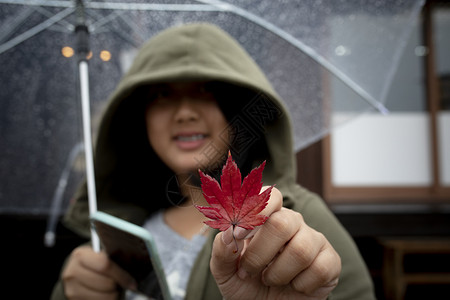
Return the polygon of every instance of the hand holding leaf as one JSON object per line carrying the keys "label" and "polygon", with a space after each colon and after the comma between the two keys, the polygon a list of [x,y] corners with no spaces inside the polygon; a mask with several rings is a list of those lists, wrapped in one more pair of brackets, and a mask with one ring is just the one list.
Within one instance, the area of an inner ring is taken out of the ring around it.
{"label": "hand holding leaf", "polygon": [[260,194],[262,186],[262,173],[265,166],[265,162],[250,172],[241,183],[241,172],[229,153],[227,161],[222,170],[221,179],[221,186],[216,180],[199,170],[204,199],[212,206],[196,206],[196,208],[211,220],[204,222],[210,227],[224,231],[233,225],[233,233],[236,226],[251,230],[264,223],[269,217],[259,214],[266,206],[271,193],[272,187],[268,188]]}

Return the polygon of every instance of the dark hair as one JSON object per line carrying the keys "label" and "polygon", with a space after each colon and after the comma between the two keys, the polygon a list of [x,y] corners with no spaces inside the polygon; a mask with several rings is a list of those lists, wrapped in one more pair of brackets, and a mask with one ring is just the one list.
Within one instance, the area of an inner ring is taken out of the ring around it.
{"label": "dark hair", "polygon": [[150,145],[146,129],[145,118],[145,109],[148,102],[147,95],[144,88],[138,88],[120,104],[112,122],[111,134],[111,138],[117,157],[117,167],[114,171],[112,188],[114,192],[119,198],[146,208],[152,211],[173,206],[167,201],[160,201],[167,196],[164,190],[156,187],[165,186],[174,175],[172,171],[161,161]]}
{"label": "dark hair", "polygon": [[[111,136],[118,160],[113,176],[113,191],[119,198],[154,211],[179,204],[184,200],[178,188],[177,175],[162,162],[150,145],[146,129],[145,118],[145,111],[147,106],[152,99],[148,86],[142,86],[134,90],[120,105],[112,123]],[[250,121],[249,106],[260,94],[250,89],[218,81],[205,82],[205,88],[214,94],[220,108],[229,124],[228,129],[231,133],[230,150],[234,159],[240,168],[244,177],[255,165],[261,163],[265,158],[260,155],[266,152],[265,139],[261,138],[263,134],[261,119]],[[218,180],[220,180],[222,165],[219,163],[212,168],[204,171]],[[194,173],[191,177],[193,185],[199,185],[198,174]],[[242,141],[247,141],[243,145]]]}
{"label": "dark hair", "polygon": [[233,157],[240,168],[243,176],[249,173],[251,169],[266,159],[267,149],[266,141],[263,137],[265,130],[265,125],[273,120],[261,115],[255,114],[258,110],[256,106],[264,105],[265,106],[273,106],[273,102],[268,100],[265,95],[249,88],[222,82],[213,81],[209,83],[209,89],[214,93],[220,107],[229,125],[228,129],[230,133],[230,150]]}

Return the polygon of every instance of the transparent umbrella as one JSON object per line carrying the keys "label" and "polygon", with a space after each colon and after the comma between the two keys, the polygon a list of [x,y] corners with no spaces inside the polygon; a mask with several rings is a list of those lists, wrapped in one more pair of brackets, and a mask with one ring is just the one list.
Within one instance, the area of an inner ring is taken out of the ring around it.
{"label": "transparent umbrella", "polygon": [[[328,1],[306,0],[302,1],[244,0],[215,1],[211,0],[185,1],[124,1],[84,1],[84,20],[89,32],[90,48],[88,55],[89,72],[90,120],[94,134],[99,113],[105,101],[131,62],[137,48],[156,33],[170,26],[191,22],[209,22],[218,25],[237,39],[261,67],[285,102],[291,114],[294,126],[295,151],[299,151],[329,133],[331,129],[365,111],[373,110],[388,113],[384,100],[411,29],[423,5],[423,0],[356,0]],[[85,174],[83,155],[82,111],[78,61],[72,50],[76,48],[75,28],[80,23],[77,1],[0,0],[0,134],[0,214],[44,214],[59,215],[65,208],[76,185]]]}

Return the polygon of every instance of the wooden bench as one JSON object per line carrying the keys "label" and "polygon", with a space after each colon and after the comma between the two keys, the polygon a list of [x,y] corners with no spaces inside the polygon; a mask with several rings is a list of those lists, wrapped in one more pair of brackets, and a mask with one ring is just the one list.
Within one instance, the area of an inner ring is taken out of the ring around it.
{"label": "wooden bench", "polygon": [[450,254],[450,238],[409,238],[382,238],[379,240],[384,249],[384,254],[382,270],[383,286],[386,299],[399,300],[404,299],[405,292],[408,285],[417,284],[450,284],[450,270],[443,272],[405,272],[404,263],[405,255],[442,254]]}

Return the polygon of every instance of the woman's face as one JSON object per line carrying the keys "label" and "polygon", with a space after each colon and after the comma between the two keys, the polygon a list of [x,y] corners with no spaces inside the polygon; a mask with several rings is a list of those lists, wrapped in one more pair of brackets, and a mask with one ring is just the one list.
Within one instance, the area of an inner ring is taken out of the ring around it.
{"label": "woman's face", "polygon": [[213,168],[222,160],[229,148],[229,140],[228,123],[219,107],[213,94],[204,89],[204,83],[171,83],[156,87],[150,92],[152,99],[146,110],[146,124],[149,141],[153,149],[163,162],[177,174],[195,171],[198,169]]}

